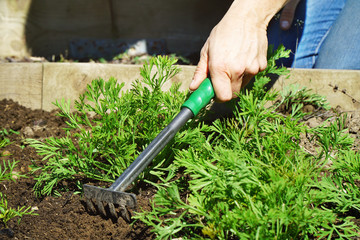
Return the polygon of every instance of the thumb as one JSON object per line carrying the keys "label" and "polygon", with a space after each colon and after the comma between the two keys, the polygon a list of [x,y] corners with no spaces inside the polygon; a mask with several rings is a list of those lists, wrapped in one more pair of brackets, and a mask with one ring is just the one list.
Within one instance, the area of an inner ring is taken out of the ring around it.
{"label": "thumb", "polygon": [[201,58],[196,68],[191,84],[190,83],[189,89],[193,91],[197,89],[203,80],[207,77],[208,73],[208,63],[207,58]]}
{"label": "thumb", "polygon": [[282,11],[280,17],[280,28],[283,30],[289,30],[292,24],[297,6],[300,1],[301,0],[290,0],[285,6]]}

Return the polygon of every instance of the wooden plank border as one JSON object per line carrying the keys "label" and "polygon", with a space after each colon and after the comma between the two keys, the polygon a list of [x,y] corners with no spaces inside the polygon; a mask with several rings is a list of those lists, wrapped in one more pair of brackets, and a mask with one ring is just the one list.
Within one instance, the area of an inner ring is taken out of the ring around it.
{"label": "wooden plank border", "polygon": [[300,86],[304,86],[321,95],[326,97],[331,106],[335,107],[339,106],[348,111],[352,111],[360,108],[360,71],[356,70],[343,70],[307,69],[291,69],[290,72],[289,78],[283,77],[277,80],[273,86],[274,89],[281,90],[292,84],[296,84]]}
{"label": "wooden plank border", "polygon": [[2,63],[0,66],[0,99],[11,99],[20,103],[21,105],[35,109],[42,109],[42,87],[43,65],[42,63]]}
{"label": "wooden plank border", "polygon": [[[56,107],[51,103],[63,98],[72,102],[77,99],[80,94],[84,92],[88,83],[99,77],[107,81],[110,77],[114,77],[120,82],[124,82],[125,86],[124,90],[131,89],[131,84],[135,79],[140,78],[140,65],[123,65],[91,63],[0,63],[0,99],[8,98],[18,102],[22,105],[34,109],[52,110]],[[273,88],[277,90],[283,89],[290,84],[296,84],[310,88],[316,93],[326,96],[331,106],[335,107],[339,105],[345,110],[350,111],[356,110],[360,108],[360,71],[350,70],[337,70],[291,69],[289,77],[281,77],[274,83]],[[168,89],[172,82],[182,82],[181,90],[186,90],[190,83],[196,66],[180,66],[181,72],[165,85],[164,90]]]}

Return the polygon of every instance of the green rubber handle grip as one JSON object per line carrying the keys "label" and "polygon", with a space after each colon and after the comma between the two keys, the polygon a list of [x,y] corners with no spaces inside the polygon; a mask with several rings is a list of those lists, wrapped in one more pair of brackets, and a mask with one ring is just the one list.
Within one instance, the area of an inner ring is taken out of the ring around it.
{"label": "green rubber handle grip", "polygon": [[206,106],[215,95],[213,87],[210,79],[206,78],[200,85],[197,90],[194,91],[190,96],[183,104],[181,107],[186,107],[192,111],[195,117],[197,115],[202,108]]}

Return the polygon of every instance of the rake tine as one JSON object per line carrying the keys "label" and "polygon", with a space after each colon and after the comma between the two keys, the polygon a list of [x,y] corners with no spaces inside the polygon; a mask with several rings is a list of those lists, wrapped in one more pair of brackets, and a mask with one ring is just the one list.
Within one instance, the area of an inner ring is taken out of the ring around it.
{"label": "rake tine", "polygon": [[118,215],[116,211],[115,207],[113,203],[108,203],[109,209],[109,211],[112,217],[116,219],[118,218]]}
{"label": "rake tine", "polygon": [[102,216],[106,217],[107,214],[106,213],[104,206],[102,202],[97,200],[96,203],[98,210],[102,215]]}
{"label": "rake tine", "polygon": [[88,211],[90,211],[92,213],[96,213],[96,211],[95,207],[93,203],[90,199],[86,198],[86,204]]}
{"label": "rake tine", "polygon": [[120,206],[120,214],[123,218],[125,220],[128,222],[132,221],[131,220],[129,213],[125,206]]}
{"label": "rake tine", "polygon": [[[84,196],[86,200],[86,203],[88,207],[88,210],[94,212],[94,213],[98,212],[105,217],[110,217],[106,215],[110,215],[116,219],[120,216],[117,212],[116,207],[119,206],[121,215],[126,221],[130,222],[130,217],[126,207],[134,209],[136,206],[136,197],[133,193],[120,192],[109,189],[101,188],[84,184]],[[108,209],[105,209],[106,204],[108,207]]]}

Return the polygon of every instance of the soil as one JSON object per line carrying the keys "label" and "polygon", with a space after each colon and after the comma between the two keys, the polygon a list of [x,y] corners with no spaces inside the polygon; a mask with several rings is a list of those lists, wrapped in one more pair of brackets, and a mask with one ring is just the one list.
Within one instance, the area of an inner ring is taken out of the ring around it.
{"label": "soil", "polygon": [[[62,197],[54,197],[50,196],[40,199],[35,196],[32,190],[35,182],[32,176],[28,175],[28,178],[20,178],[15,182],[5,181],[0,183],[0,192],[6,194],[9,206],[13,208],[25,206],[31,206],[38,215],[37,216],[29,215],[24,216],[19,225],[15,219],[9,221],[7,229],[0,225],[0,239],[146,239],[153,239],[153,235],[148,228],[139,221],[130,226],[122,217],[116,220],[109,218],[105,218],[97,214],[90,214],[86,209],[86,205],[81,196],[70,192],[62,193]],[[0,160],[15,160],[19,161],[15,170],[18,174],[28,174],[33,160],[39,158],[34,149],[24,143],[24,138],[32,138],[41,140],[50,136],[59,137],[64,135],[65,120],[60,117],[56,116],[56,111],[48,112],[40,110],[32,110],[19,105],[11,100],[0,100],[0,129],[11,129],[20,133],[8,135],[12,143],[1,150]],[[149,200],[153,195],[154,190],[145,185],[137,195],[138,207],[146,209],[150,207]]]}
{"label": "soil", "polygon": [[[9,221],[7,229],[0,225],[0,239],[146,239],[153,239],[154,237],[149,228],[138,221],[131,225],[121,218],[116,220],[89,213],[81,196],[72,192],[65,192],[59,197],[53,197],[37,198],[32,191],[35,181],[29,173],[32,160],[41,158],[36,154],[34,149],[24,143],[25,138],[43,139],[52,136],[57,137],[65,135],[62,128],[66,126],[65,119],[56,116],[56,111],[48,112],[40,110],[32,110],[19,105],[11,100],[0,100],[0,129],[11,129],[20,133],[8,135],[12,143],[1,150],[0,155],[0,161],[7,160],[15,160],[19,161],[15,171],[20,174],[28,174],[27,178],[21,177],[15,182],[6,181],[0,183],[0,191],[6,194],[9,205],[14,208],[18,206],[31,206],[38,215],[37,216],[29,215],[24,216],[19,225],[15,219]],[[347,126],[349,134],[353,136],[355,140],[354,148],[359,150],[360,142],[360,112],[350,112],[348,116]],[[315,111],[310,106],[310,111],[314,112],[305,120],[310,127],[315,127],[326,119],[336,117],[336,111]],[[149,200],[154,196],[154,189],[145,185],[140,188],[137,198],[139,207],[146,209],[150,209]],[[316,151],[304,135],[302,145],[307,152]]]}

